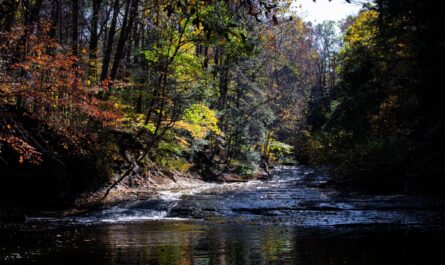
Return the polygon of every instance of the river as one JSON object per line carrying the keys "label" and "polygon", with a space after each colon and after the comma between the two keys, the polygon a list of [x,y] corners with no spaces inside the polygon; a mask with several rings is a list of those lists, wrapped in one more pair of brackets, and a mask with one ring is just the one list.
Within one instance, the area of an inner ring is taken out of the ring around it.
{"label": "river", "polygon": [[327,176],[306,167],[281,167],[274,170],[272,179],[267,181],[251,181],[243,183],[209,184],[178,190],[162,190],[153,199],[124,204],[78,216],[65,217],[45,216],[29,216],[25,225],[5,226],[0,229],[0,264],[315,264],[443,264],[443,253],[445,245],[445,202],[426,198],[400,195],[375,196],[342,192],[326,187]]}

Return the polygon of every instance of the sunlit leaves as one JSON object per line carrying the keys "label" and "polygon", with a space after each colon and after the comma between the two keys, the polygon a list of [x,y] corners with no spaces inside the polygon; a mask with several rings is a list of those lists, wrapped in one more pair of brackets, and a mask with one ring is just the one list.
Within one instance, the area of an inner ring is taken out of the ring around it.
{"label": "sunlit leaves", "polygon": [[217,135],[222,134],[218,126],[218,119],[215,112],[206,106],[202,104],[194,104],[188,109],[184,112],[183,119],[177,123],[176,127],[183,129],[189,132],[194,139],[202,139],[206,137],[210,133]]}
{"label": "sunlit leaves", "polygon": [[345,37],[345,41],[347,45],[354,45],[358,44],[363,46],[367,46],[371,45],[374,40],[377,33],[377,27],[376,22],[379,14],[375,11],[369,10],[371,11],[365,11],[361,12],[352,25],[347,31]]}

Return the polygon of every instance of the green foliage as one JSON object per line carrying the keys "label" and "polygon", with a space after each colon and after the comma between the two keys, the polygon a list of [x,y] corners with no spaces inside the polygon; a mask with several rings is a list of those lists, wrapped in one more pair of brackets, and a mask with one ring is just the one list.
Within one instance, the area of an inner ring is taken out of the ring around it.
{"label": "green foliage", "polygon": [[274,156],[270,159],[282,161],[286,156],[290,156],[291,155],[293,150],[293,146],[290,145],[285,143],[274,140],[273,139],[269,146],[269,150],[273,155]]}
{"label": "green foliage", "polygon": [[258,171],[258,166],[261,161],[261,156],[259,152],[255,150],[250,146],[245,145],[238,148],[237,149],[238,154],[234,155],[231,160],[230,166],[233,172],[242,175],[251,175]]}

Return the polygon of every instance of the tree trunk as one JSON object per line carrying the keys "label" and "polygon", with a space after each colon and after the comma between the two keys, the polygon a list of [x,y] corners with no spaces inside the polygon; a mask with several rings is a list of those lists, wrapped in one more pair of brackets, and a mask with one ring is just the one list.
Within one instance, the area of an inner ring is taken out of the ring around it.
{"label": "tree trunk", "polygon": [[79,1],[77,0],[72,0],[72,10],[71,8],[72,13],[71,16],[72,14],[71,20],[72,18],[72,25],[71,23],[72,29],[71,43],[73,54],[76,55],[78,54],[78,45],[79,27],[78,23],[79,9]]}
{"label": "tree trunk", "polygon": [[205,70],[206,68],[207,70],[209,61],[208,52],[208,46],[205,46],[204,51],[204,57],[203,66]]}
{"label": "tree trunk", "polygon": [[89,47],[89,77],[90,81],[92,78],[90,77],[93,77],[95,81],[96,80],[97,68],[96,69],[97,61],[97,53],[98,39],[98,35],[97,28],[98,30],[99,13],[102,0],[93,0],[93,5],[91,23],[91,29]]}
{"label": "tree trunk", "polygon": [[224,110],[226,106],[227,99],[229,72],[229,66],[227,65],[223,65],[221,66],[222,68],[220,73],[219,88],[220,95],[219,102],[219,110]]}
{"label": "tree trunk", "polygon": [[108,38],[104,54],[104,56],[102,64],[102,69],[100,79],[101,81],[106,79],[108,75],[108,70],[111,58],[112,48],[116,31],[117,17],[118,19],[120,2],[119,0],[115,0],[114,2],[113,9],[113,15],[108,35]]}
{"label": "tree trunk", "polygon": [[[125,11],[123,23],[116,51],[110,76],[113,81],[116,77],[120,62],[123,56],[124,52],[125,44],[128,38],[134,22],[134,20],[137,15],[138,4],[139,0],[127,0],[127,3]],[[131,8],[131,13],[130,11]]]}
{"label": "tree trunk", "polygon": [[51,6],[51,15],[52,27],[50,31],[50,36],[55,39],[56,39],[57,35],[57,27],[59,26],[60,22],[59,23],[60,13],[60,5],[59,0],[53,0]]}
{"label": "tree trunk", "polygon": [[21,57],[22,58],[27,55],[27,51],[26,48],[28,40],[30,33],[30,27],[35,24],[38,20],[41,8],[42,8],[43,0],[37,0],[29,13],[25,15],[25,32],[24,34],[19,41],[18,44],[15,56],[14,56],[19,62]]}

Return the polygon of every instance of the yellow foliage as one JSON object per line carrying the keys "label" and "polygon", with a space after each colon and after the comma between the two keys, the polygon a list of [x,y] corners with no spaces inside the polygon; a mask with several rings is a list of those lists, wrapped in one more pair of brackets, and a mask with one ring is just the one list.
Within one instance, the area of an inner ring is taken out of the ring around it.
{"label": "yellow foliage", "polygon": [[182,148],[188,148],[190,147],[190,143],[185,139],[183,137],[175,136],[176,141],[178,145]]}
{"label": "yellow foliage", "polygon": [[222,134],[218,126],[218,118],[215,112],[206,106],[202,104],[193,104],[190,108],[186,110],[183,116],[183,120],[177,122],[175,126],[178,128],[183,129],[189,132],[194,139],[202,139],[206,137],[210,133],[217,135]]}
{"label": "yellow foliage", "polygon": [[182,159],[171,159],[167,161],[166,165],[169,169],[173,169],[178,171],[181,172],[185,172],[189,171],[193,164]]}
{"label": "yellow foliage", "polygon": [[367,11],[361,12],[354,22],[349,28],[345,36],[345,42],[350,45],[359,44],[364,45],[368,45],[372,44],[373,38],[377,33],[378,29],[376,25],[376,21],[378,17],[378,11]]}

